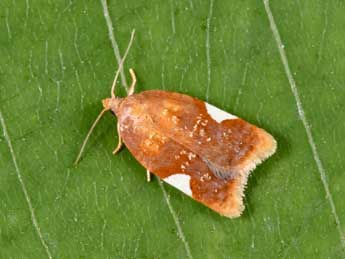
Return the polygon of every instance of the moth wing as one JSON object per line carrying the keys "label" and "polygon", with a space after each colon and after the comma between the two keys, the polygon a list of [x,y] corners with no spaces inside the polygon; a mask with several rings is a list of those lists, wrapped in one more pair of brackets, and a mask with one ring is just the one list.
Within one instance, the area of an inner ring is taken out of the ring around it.
{"label": "moth wing", "polygon": [[118,118],[120,123],[120,134],[126,146],[133,155],[143,166],[169,184],[180,190],[189,196],[224,216],[231,217],[235,217],[240,216],[244,208],[242,199],[244,187],[246,183],[242,175],[229,179],[222,179],[217,177],[201,157],[197,154],[171,137],[165,135],[155,124],[151,117],[147,115],[144,105],[133,97],[124,104]]}
{"label": "moth wing", "polygon": [[139,93],[138,97],[146,112],[152,120],[156,128],[160,130],[164,135],[170,137],[183,146],[196,153],[216,176],[223,179],[232,178],[239,175],[244,175],[252,170],[260,163],[275,152],[276,148],[276,142],[273,137],[264,130],[253,125],[235,116],[201,100],[182,94],[155,90]]}

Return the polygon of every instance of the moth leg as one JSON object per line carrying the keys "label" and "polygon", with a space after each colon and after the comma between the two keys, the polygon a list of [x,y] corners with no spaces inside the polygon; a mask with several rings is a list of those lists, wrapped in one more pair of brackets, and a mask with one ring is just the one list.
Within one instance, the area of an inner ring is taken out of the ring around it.
{"label": "moth leg", "polygon": [[147,182],[150,182],[151,180],[151,174],[149,170],[148,169],[146,170],[147,176]]}
{"label": "moth leg", "polygon": [[133,94],[135,90],[135,86],[137,81],[136,76],[133,69],[129,69],[130,75],[131,73],[132,82],[130,87],[128,91],[128,96]]}
{"label": "moth leg", "polygon": [[121,124],[117,123],[117,130],[119,139],[118,142],[117,146],[114,150],[113,153],[114,155],[118,153],[118,152],[122,147],[123,146],[122,139],[120,133],[120,125]]}

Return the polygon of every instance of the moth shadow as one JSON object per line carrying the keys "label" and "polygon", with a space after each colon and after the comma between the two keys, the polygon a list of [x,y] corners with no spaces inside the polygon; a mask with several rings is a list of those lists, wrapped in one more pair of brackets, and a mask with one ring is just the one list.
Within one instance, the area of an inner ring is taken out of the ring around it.
{"label": "moth shadow", "polygon": [[245,209],[241,217],[248,219],[254,212],[256,208],[255,203],[255,195],[258,195],[258,190],[260,190],[259,184],[265,182],[268,184],[266,188],[270,188],[268,179],[274,176],[275,171],[274,169],[281,159],[288,156],[290,152],[289,143],[287,138],[278,133],[273,134],[277,142],[277,149],[275,153],[261,164],[257,166],[257,168],[251,172],[248,179],[247,186],[244,193],[245,195],[244,201]]}

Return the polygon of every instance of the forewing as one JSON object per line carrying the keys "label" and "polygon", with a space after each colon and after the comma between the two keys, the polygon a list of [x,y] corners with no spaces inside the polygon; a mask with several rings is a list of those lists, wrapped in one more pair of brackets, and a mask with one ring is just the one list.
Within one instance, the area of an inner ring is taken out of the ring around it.
{"label": "forewing", "polygon": [[120,130],[120,134],[127,147],[134,156],[143,166],[166,182],[172,185],[191,197],[223,215],[230,217],[235,217],[240,215],[243,209],[242,194],[244,186],[246,182],[246,176],[239,176],[232,179],[224,179],[217,177],[201,157],[187,147],[183,146],[177,141],[170,137],[166,136],[157,128],[152,120],[145,112],[144,106],[133,98],[123,105],[119,114]]}

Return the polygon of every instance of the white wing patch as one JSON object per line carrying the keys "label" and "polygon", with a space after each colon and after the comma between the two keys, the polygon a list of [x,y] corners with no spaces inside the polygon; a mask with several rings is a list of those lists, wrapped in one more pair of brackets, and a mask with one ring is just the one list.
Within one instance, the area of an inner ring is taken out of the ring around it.
{"label": "white wing patch", "polygon": [[183,174],[173,174],[163,179],[165,182],[173,186],[186,194],[190,196],[192,196],[192,191],[190,187],[190,181],[191,177],[189,175]]}
{"label": "white wing patch", "polygon": [[206,108],[208,113],[213,119],[219,123],[225,120],[227,120],[236,119],[237,117],[218,108],[212,105],[205,102]]}

